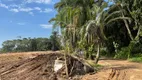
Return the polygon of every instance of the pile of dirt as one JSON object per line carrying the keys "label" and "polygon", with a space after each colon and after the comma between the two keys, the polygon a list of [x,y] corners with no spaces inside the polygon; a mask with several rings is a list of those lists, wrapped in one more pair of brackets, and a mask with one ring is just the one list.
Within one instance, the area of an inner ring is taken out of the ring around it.
{"label": "pile of dirt", "polygon": [[[0,64],[0,80],[64,80],[66,76],[66,69],[64,65],[59,71],[55,73],[54,70],[54,64],[56,59],[59,58],[64,59],[64,55],[63,54],[55,53],[50,53],[52,54],[48,54],[40,55],[34,58],[30,58],[25,60],[22,60],[15,63],[8,63],[1,66]],[[93,68],[88,65],[84,64],[83,61],[82,61],[78,59],[68,55],[67,58],[67,63],[68,73],[70,77],[73,77],[77,75],[83,75],[89,72],[93,72],[94,70]]]}

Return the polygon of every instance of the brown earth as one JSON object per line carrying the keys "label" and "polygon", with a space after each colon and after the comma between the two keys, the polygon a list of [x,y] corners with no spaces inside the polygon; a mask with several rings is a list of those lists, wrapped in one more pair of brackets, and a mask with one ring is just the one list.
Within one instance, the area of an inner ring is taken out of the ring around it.
{"label": "brown earth", "polygon": [[[70,78],[66,78],[66,70],[64,65],[59,71],[55,73],[54,70],[54,61],[58,58],[62,59],[64,62],[64,55],[62,53],[52,52],[48,52],[48,54],[40,54],[40,55],[36,53],[32,53],[32,55],[26,56],[29,58],[25,58],[25,56],[20,56],[20,54],[9,54],[11,55],[9,57],[6,55],[7,57],[5,58],[8,58],[10,57],[15,59],[15,61],[14,62],[11,58],[12,61],[8,62],[10,61],[6,62],[2,61],[0,65],[0,80],[62,80],[71,79],[69,80],[76,79],[80,79],[80,77],[75,78],[74,76],[79,75],[84,75],[89,72],[94,72],[93,68],[92,68],[86,64],[82,63],[84,62],[80,60],[79,59],[69,55],[67,55],[67,63],[68,73]],[[12,55],[16,55],[17,56],[21,58],[19,59],[20,58],[11,57]],[[1,57],[3,56],[3,58],[4,58],[4,53]],[[3,59],[3,60],[7,60],[5,59]]]}
{"label": "brown earth", "polygon": [[[54,53],[56,54],[61,52],[54,52],[50,51],[48,52],[30,52],[18,53],[0,54],[0,80],[64,80],[68,80],[68,79],[64,79],[59,77],[58,79],[57,78],[58,75],[54,74],[53,69],[53,65],[54,61],[57,56],[58,55],[53,55]],[[99,63],[100,64],[104,66],[104,68],[99,71],[95,74],[88,74],[81,77],[80,80],[142,80],[142,64],[138,63],[129,62],[124,60],[100,60]],[[76,66],[79,63],[81,62],[76,62]],[[59,74],[66,74],[63,72]],[[75,79],[75,80],[79,80],[80,79]],[[46,55],[50,53],[50,55]],[[71,59],[68,60],[72,61]],[[73,80],[74,79],[69,79],[71,80]],[[58,57],[60,56],[59,54]],[[83,64],[79,65],[80,66]],[[52,52],[52,56],[51,54]],[[71,66],[70,64],[69,66]],[[77,66],[76,68],[78,68]]]}
{"label": "brown earth", "polygon": [[54,53],[61,53],[58,51],[54,51],[56,52],[50,51],[37,51],[35,52],[23,52],[11,53],[7,53],[3,54],[5,53],[1,54],[0,55],[0,64],[3,63],[4,63],[7,62],[5,63],[9,62],[13,62],[25,59],[37,57],[36,56],[43,54]]}
{"label": "brown earth", "polygon": [[92,75],[89,74],[84,76],[82,80],[142,80],[142,65],[141,63],[137,63],[131,62],[124,60],[100,60],[99,63],[100,64],[104,66],[104,68],[97,73]]}

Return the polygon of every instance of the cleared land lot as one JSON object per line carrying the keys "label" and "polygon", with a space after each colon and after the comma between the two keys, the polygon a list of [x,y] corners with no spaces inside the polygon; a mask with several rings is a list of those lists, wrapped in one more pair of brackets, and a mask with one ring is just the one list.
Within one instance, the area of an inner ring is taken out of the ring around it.
{"label": "cleared land lot", "polygon": [[26,59],[35,57],[42,54],[56,53],[59,53],[59,51],[54,52],[52,51],[38,51],[34,52],[23,52],[17,53],[19,52],[15,53],[10,53],[0,54],[0,63],[10,62],[14,61],[18,61],[22,59]]}
{"label": "cleared land lot", "polygon": [[[104,66],[104,68],[96,73],[97,74],[87,74],[83,76],[81,80],[142,80],[142,64],[140,63],[135,63],[123,60],[100,60],[99,63],[100,64]],[[49,51],[43,51],[45,52],[39,51],[41,52],[28,52],[16,53],[12,53],[0,54],[0,77],[4,77],[12,75],[12,74],[9,73],[13,72],[14,70],[16,74],[16,69],[18,72],[17,74],[19,74],[26,70],[28,71],[29,67],[31,71],[28,73],[35,74],[33,73],[37,71],[35,71],[31,69],[33,64],[33,69],[35,64],[40,66],[40,61],[42,64],[42,60],[38,59],[37,61],[35,60],[34,62],[30,63],[29,62],[33,59],[39,55],[43,54],[58,53],[62,53],[58,51],[57,52]],[[44,73],[43,75],[42,73],[42,77],[44,74],[44,77],[38,79],[44,80],[47,80]],[[11,78],[12,79],[3,78],[1,79],[0,80],[14,80]],[[31,66],[29,66],[26,68],[25,69],[25,65],[28,65],[31,64]],[[5,72],[2,72],[6,69],[9,69]],[[4,74],[8,74],[8,75],[1,76]],[[18,70],[19,69],[20,69],[23,68],[23,70]],[[40,70],[40,69],[41,68],[37,69]],[[31,79],[34,80],[36,79]],[[18,62],[19,62],[20,62],[19,64]],[[17,62],[18,64],[17,66]],[[24,80],[23,78],[22,80]],[[18,76],[17,77],[18,79]]]}

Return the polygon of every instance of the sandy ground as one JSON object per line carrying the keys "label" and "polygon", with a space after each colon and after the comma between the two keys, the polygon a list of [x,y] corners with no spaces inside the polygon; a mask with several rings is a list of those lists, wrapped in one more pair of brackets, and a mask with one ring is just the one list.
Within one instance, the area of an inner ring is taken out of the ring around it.
{"label": "sandy ground", "polygon": [[4,63],[7,62],[5,63],[9,62],[18,61],[24,59],[33,58],[37,56],[42,54],[55,53],[61,53],[58,51],[55,52],[51,51],[37,51],[35,52],[22,52],[18,53],[20,52],[14,53],[10,53],[0,54],[0,64],[3,63]]}
{"label": "sandy ground", "polygon": [[99,63],[100,64],[104,66],[104,69],[101,70],[97,73],[92,75],[88,75],[90,74],[84,76],[83,79],[84,80],[142,80],[142,64],[138,63],[135,63],[124,60],[100,60]]}
{"label": "sandy ground", "polygon": [[[99,63],[100,64],[104,66],[104,68],[99,71],[95,74],[87,74],[83,76],[82,80],[142,80],[142,64],[140,63],[135,63],[124,60],[100,60]],[[46,51],[42,52],[41,51],[39,52],[28,52],[18,53],[14,53],[0,54],[0,64],[1,68],[2,66],[10,65],[8,64],[14,64],[19,61],[25,60],[31,58],[33,58],[37,56],[42,54],[55,53],[59,53],[58,51],[56,52],[48,51],[47,53]],[[0,71],[1,69],[0,67]]]}

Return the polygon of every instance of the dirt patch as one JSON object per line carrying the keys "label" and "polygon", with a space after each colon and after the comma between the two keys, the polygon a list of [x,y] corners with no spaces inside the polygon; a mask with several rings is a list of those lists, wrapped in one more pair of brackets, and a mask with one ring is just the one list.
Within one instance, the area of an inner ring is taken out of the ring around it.
{"label": "dirt patch", "polygon": [[[82,63],[82,61],[75,59],[77,58],[68,57],[68,59],[69,75],[72,76],[68,79],[65,78],[66,75],[65,70],[65,66],[56,73],[53,70],[54,60],[58,58],[56,57],[63,57],[63,55],[59,53],[62,53],[60,52],[53,52],[49,51],[51,52],[34,52],[14,53],[4,54],[0,54],[0,80],[142,80],[142,75],[141,77],[142,71],[142,64],[138,63],[131,62],[123,60],[101,60],[100,59],[99,64],[104,66],[104,68],[99,71],[95,74],[85,74],[87,71],[84,66],[85,64]],[[51,53],[53,54],[50,54]]]}
{"label": "dirt patch", "polygon": [[[12,63],[4,63],[0,65],[0,80],[62,80],[66,79],[65,65],[63,68],[62,68],[56,73],[55,74],[53,67],[54,69],[54,63],[57,58],[58,57],[63,58],[64,56],[63,54],[55,53],[51,53],[49,54],[45,54],[39,55],[36,57],[35,58],[23,59],[19,61]],[[73,77],[77,75],[83,75],[87,73],[88,72],[94,71],[94,69],[87,65],[86,65],[79,60],[71,56],[67,56],[67,61],[68,73],[70,77]]]}
{"label": "dirt patch", "polygon": [[83,80],[142,80],[142,75],[141,77],[142,71],[142,64],[138,63],[135,63],[122,60],[102,60],[98,62],[100,63],[99,64],[103,65],[104,67],[103,69],[99,71],[95,74],[90,75],[90,74],[85,75],[82,79]]}
{"label": "dirt patch", "polygon": [[39,55],[43,54],[56,53],[62,53],[62,51],[37,51],[33,52],[24,52],[10,53],[6,53],[0,54],[0,65],[2,63],[13,62],[25,59],[32,58],[33,58]]}

